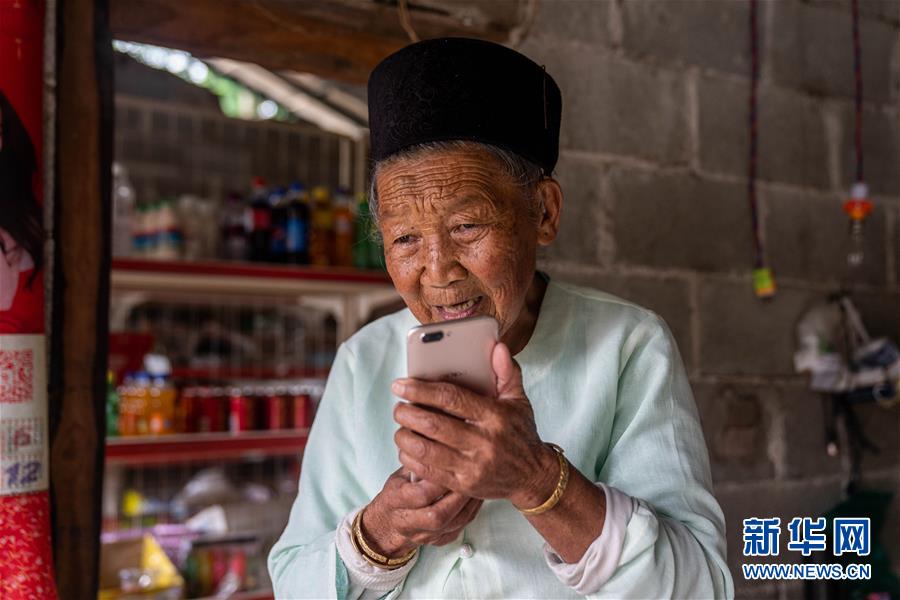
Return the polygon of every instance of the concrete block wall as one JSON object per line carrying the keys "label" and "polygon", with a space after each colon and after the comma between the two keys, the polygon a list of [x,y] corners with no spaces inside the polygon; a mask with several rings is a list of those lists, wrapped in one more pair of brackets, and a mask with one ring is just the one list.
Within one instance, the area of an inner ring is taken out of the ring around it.
{"label": "concrete block wall", "polygon": [[[842,284],[847,222],[840,206],[854,177],[853,61],[850,0],[760,1],[759,198],[764,239],[779,289],[772,301],[756,300],[751,285],[751,228],[747,198],[749,30],[749,1],[637,0],[541,0],[535,21],[520,50],[546,66],[563,90],[564,108],[558,173],[566,198],[560,239],[541,257],[541,265],[556,277],[604,289],[653,309],[666,319],[677,339],[691,377],[709,448],[715,487],[727,518],[729,555],[739,597],[796,598],[803,590],[795,584],[751,584],[740,577],[741,520],[751,516],[813,516],[840,501],[843,485],[844,463],[825,454],[822,400],[793,372],[794,327],[802,312]],[[871,332],[900,338],[900,1],[862,0],[865,172],[877,209],[866,225],[866,263],[852,281],[853,294]],[[900,493],[900,410],[871,405],[858,409],[865,429],[883,450],[864,461],[866,484]],[[896,498],[884,537],[900,573],[900,498]]]}

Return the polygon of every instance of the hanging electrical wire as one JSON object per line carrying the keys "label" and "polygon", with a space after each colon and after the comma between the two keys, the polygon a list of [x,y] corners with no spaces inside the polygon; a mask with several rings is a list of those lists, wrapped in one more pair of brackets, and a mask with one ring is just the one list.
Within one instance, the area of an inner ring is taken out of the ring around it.
{"label": "hanging electrical wire", "polygon": [[862,125],[862,112],[863,86],[861,64],[861,50],[859,26],[859,15],[858,0],[852,0],[851,6],[852,14],[853,47],[854,63],[855,105],[855,147],[856,169],[856,182],[864,182],[863,173]]}
{"label": "hanging electrical wire", "polygon": [[401,25],[413,43],[418,42],[420,38],[413,28],[408,4],[408,0],[398,0],[398,11]]}
{"label": "hanging electrical wire", "polygon": [[758,167],[758,105],[759,59],[758,0],[751,0],[750,15],[750,33],[749,40],[751,60],[751,78],[749,108],[749,147],[748,170],[748,198],[751,219],[753,247],[753,278],[754,290],[758,298],[770,298],[775,294],[776,288],[772,273],[766,264],[765,251],[761,236],[756,182]]}
{"label": "hanging electrical wire", "polygon": [[874,208],[869,198],[869,190],[864,180],[863,167],[862,123],[863,119],[863,87],[861,61],[861,45],[859,27],[859,13],[858,0],[851,1],[852,18],[855,102],[855,132],[854,137],[855,159],[855,181],[851,189],[851,197],[843,203],[843,209],[850,219],[849,228],[849,246],[847,254],[847,265],[852,269],[860,268],[864,261],[864,221]]}

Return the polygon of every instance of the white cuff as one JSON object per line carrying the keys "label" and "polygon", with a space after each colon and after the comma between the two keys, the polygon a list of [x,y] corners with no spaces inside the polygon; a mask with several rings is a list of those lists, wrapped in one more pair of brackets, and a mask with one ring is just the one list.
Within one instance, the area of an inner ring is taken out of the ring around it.
{"label": "white cuff", "polygon": [[337,550],[346,568],[352,586],[380,592],[389,592],[400,584],[416,563],[418,559],[418,552],[407,564],[400,568],[392,570],[379,568],[365,560],[354,547],[351,539],[353,522],[357,513],[364,507],[361,507],[350,512],[339,524],[335,537]]}
{"label": "white cuff", "polygon": [[577,563],[566,563],[546,542],[543,547],[544,556],[548,565],[560,581],[582,595],[594,593],[611,577],[617,568],[623,547],[626,529],[635,509],[635,500],[627,494],[597,481],[596,486],[602,489],[606,497],[606,510],[605,519],[601,533],[591,544]]}

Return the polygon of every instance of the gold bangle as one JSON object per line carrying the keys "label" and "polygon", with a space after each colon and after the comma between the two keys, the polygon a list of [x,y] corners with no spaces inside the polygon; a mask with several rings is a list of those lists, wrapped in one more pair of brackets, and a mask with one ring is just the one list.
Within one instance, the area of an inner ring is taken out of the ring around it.
{"label": "gold bangle", "polygon": [[381,568],[390,569],[396,569],[401,567],[410,561],[418,552],[418,548],[415,548],[404,556],[392,559],[381,554],[372,549],[365,540],[361,528],[361,520],[365,509],[361,509],[357,514],[352,525],[352,534],[351,539],[355,548],[369,563]]}
{"label": "gold bangle", "polygon": [[530,516],[542,514],[550,510],[556,506],[560,500],[567,486],[569,478],[569,466],[568,462],[565,458],[563,449],[555,444],[547,443],[556,453],[560,468],[560,473],[556,488],[549,498],[545,502],[538,506],[530,509],[517,509],[522,513]]}

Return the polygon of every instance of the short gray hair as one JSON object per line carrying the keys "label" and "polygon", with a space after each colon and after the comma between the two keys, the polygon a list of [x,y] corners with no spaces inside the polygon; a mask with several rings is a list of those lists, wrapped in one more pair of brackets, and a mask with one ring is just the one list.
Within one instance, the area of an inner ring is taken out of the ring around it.
{"label": "short gray hair", "polygon": [[537,218],[543,211],[543,203],[535,194],[538,182],[542,179],[543,173],[541,167],[513,152],[490,144],[461,140],[451,140],[447,141],[433,141],[414,145],[399,152],[384,160],[375,163],[372,169],[369,198],[369,208],[373,219],[377,225],[378,215],[378,201],[376,183],[376,177],[383,168],[398,161],[418,158],[422,153],[430,152],[481,149],[486,151],[501,162],[503,170],[519,187],[522,195],[532,203],[528,207],[532,217]]}

